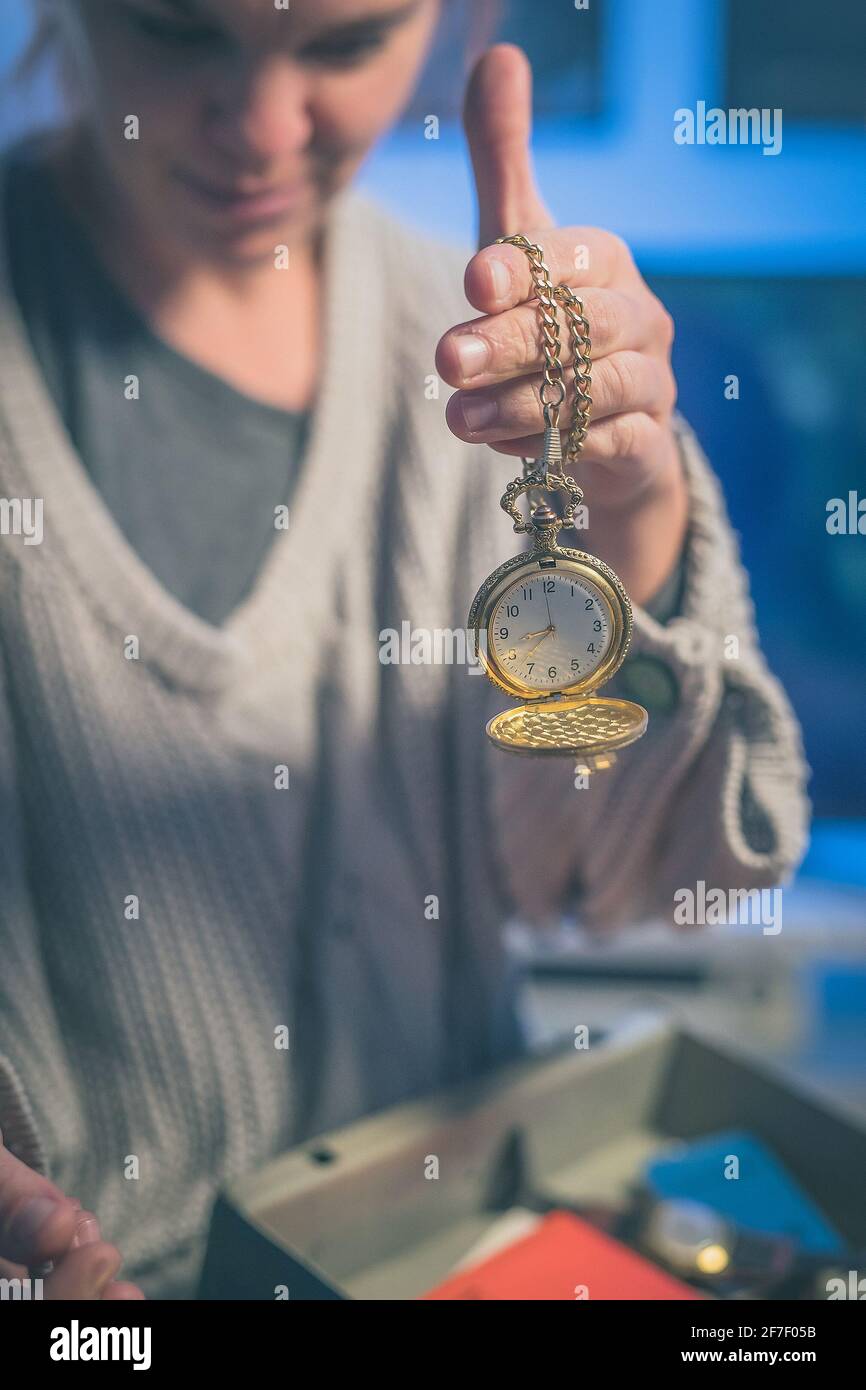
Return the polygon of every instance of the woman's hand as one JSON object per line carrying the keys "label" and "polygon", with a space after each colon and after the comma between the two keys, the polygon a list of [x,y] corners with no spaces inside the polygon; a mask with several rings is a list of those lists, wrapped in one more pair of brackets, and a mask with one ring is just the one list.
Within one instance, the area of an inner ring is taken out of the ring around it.
{"label": "woman's hand", "polygon": [[[553,284],[568,283],[583,301],[592,343],[591,421],[577,471],[589,511],[588,544],[618,571],[637,602],[645,601],[659,588],[676,563],[686,531],[687,491],[670,419],[677,394],[669,356],[674,331],[671,317],[645,284],[625,243],[609,233],[585,226],[557,228],[537,192],[530,160],[531,72],[521,50],[501,44],[483,56],[470,79],[464,115],[478,192],[481,250],[470,260],[465,273],[465,295],[482,316],[449,329],[437,345],[436,368],[445,381],[458,389],[447,403],[447,423],[465,441],[487,443],[501,454],[536,457],[541,453],[543,424],[540,394],[544,361],[528,258],[518,247],[490,244],[498,235],[521,232],[542,247]],[[562,356],[568,392],[560,410],[560,429],[567,430],[573,405],[569,336],[560,312]]]}
{"label": "woman's hand", "polygon": [[55,1268],[44,1278],[43,1297],[50,1300],[123,1300],[144,1298],[141,1290],[134,1284],[114,1281],[122,1262],[120,1252],[102,1239],[97,1219],[74,1199],[67,1198],[57,1187],[28,1167],[4,1147],[0,1134],[0,1279],[28,1279],[30,1270],[52,1260]]}

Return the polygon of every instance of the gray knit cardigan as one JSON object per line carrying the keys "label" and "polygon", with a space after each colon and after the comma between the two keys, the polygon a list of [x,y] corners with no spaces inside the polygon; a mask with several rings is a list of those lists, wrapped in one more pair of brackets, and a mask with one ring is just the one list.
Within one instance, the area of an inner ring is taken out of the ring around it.
{"label": "gray knit cardigan", "polygon": [[690,526],[682,613],[664,627],[637,609],[630,670],[663,666],[677,699],[652,712],[648,735],[586,789],[576,788],[569,760],[539,761],[501,754],[485,740],[484,721],[507,701],[464,663],[382,664],[383,630],[460,628],[480,579],[519,546],[497,502],[514,462],[456,440],[445,426],[432,357],[439,334],[471,313],[462,294],[463,255],[414,235],[352,191],[333,206],[326,246],[326,353],[323,382],[288,529],[279,532],[253,592],[219,629],[186,610],[142,564],[95,491],[46,392],[4,274],[0,282],[0,499],[43,500],[42,544],[15,533],[13,505],[0,547],[0,1124],[10,1147],[94,1211],[149,1296],[192,1296],[211,1204],[219,1185],[316,1132],[511,1059],[523,1046],[501,926],[510,915],[537,924],[571,911],[594,932],[658,914],[671,919],[676,889],[697,884],[745,888],[785,882],[803,853],[806,821],[805,772],[798,726],[758,647],[746,578],[716,481],[689,429],[677,424],[690,494]]}

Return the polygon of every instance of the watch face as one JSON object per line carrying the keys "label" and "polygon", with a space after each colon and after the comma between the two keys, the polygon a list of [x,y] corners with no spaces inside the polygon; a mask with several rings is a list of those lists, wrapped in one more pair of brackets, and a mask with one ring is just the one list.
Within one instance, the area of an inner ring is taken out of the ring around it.
{"label": "watch face", "polygon": [[606,659],[614,639],[613,615],[606,597],[592,581],[569,568],[532,569],[513,581],[498,598],[488,624],[488,648],[490,656],[510,680],[538,692],[558,692],[588,679]]}

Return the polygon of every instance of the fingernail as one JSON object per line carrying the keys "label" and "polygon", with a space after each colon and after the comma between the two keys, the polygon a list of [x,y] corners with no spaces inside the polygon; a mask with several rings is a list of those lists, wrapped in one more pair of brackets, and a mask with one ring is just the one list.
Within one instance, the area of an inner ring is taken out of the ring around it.
{"label": "fingernail", "polygon": [[485,429],[492,425],[496,419],[498,412],[495,401],[489,396],[478,395],[468,397],[461,402],[461,410],[465,427],[470,432],[474,433]]}
{"label": "fingernail", "polygon": [[483,373],[489,358],[489,345],[485,339],[476,333],[459,334],[455,339],[458,360],[461,372],[464,378],[468,379]]}
{"label": "fingernail", "polygon": [[59,1203],[54,1199],[46,1197],[40,1197],[29,1200],[20,1210],[13,1223],[12,1232],[16,1241],[25,1245],[35,1237],[58,1207]]}
{"label": "fingernail", "polygon": [[72,1246],[76,1248],[99,1242],[102,1238],[98,1221],[95,1217],[88,1216],[78,1224]]}
{"label": "fingernail", "polygon": [[490,274],[496,299],[504,299],[510,294],[511,286],[511,274],[509,266],[501,259],[494,257],[489,260]]}

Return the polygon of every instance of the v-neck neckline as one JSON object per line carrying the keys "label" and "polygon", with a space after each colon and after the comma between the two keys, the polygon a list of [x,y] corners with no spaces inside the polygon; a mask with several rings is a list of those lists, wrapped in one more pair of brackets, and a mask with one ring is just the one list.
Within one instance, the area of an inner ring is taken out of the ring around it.
{"label": "v-neck neckline", "polygon": [[193,688],[216,688],[228,681],[258,634],[269,631],[268,618],[304,594],[306,621],[316,621],[309,585],[303,582],[304,564],[315,552],[321,560],[324,542],[339,546],[356,511],[356,495],[366,473],[361,461],[382,446],[380,399],[386,365],[384,322],[385,277],[378,257],[368,255],[376,240],[362,234],[366,199],[348,189],[338,195],[329,209],[322,250],[324,336],[319,389],[309,414],[309,431],[286,530],[276,534],[249,594],[218,627],[198,616],[167,589],[134,549],[105,503],[76,450],[41,373],[8,274],[5,209],[9,152],[0,159],[0,377],[4,385],[0,404],[21,475],[21,495],[43,498],[43,546],[57,542],[81,587],[122,639],[134,631],[139,638],[141,660],[156,665],[175,683]]}

